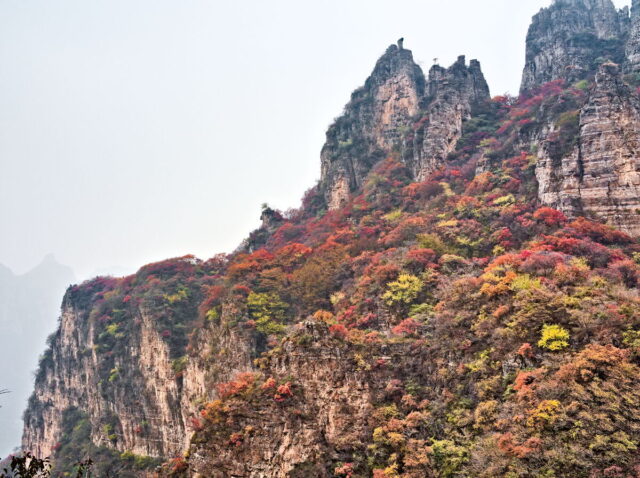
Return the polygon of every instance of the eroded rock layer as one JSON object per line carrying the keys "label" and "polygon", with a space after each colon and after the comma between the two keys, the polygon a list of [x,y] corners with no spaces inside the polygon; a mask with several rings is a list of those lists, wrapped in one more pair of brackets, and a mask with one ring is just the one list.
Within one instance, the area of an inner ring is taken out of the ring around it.
{"label": "eroded rock layer", "polygon": [[361,187],[365,177],[374,165],[392,153],[399,154],[411,168],[416,178],[422,178],[437,167],[455,147],[461,134],[462,122],[470,116],[473,105],[489,99],[489,90],[478,61],[474,60],[467,67],[463,56],[449,69],[434,65],[427,81],[420,67],[414,62],[412,52],[400,46],[391,45],[379,60],[364,86],[354,92],[342,115],[328,130],[327,139],[321,154],[321,178],[320,185],[329,209],[336,209],[345,204],[351,193]]}
{"label": "eroded rock layer", "polygon": [[622,80],[619,66],[610,63],[602,65],[596,77],[595,85],[579,115],[579,129],[575,148],[566,156],[559,160],[552,157],[547,144],[541,151],[536,170],[539,186],[539,196],[542,202],[561,210],[573,217],[585,215],[601,219],[634,235],[640,235],[640,100]]}

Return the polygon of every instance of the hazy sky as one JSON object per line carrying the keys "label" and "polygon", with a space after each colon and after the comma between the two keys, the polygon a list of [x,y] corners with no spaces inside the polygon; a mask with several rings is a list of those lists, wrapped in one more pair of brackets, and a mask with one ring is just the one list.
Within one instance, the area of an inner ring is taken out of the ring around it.
{"label": "hazy sky", "polygon": [[147,262],[189,253],[205,258],[217,252],[230,252],[258,223],[261,202],[280,208],[297,206],[302,195],[319,177],[319,154],[328,124],[339,114],[351,91],[361,85],[386,47],[401,36],[426,71],[436,57],[446,67],[461,53],[480,60],[493,94],[517,91],[524,59],[524,41],[530,17],[550,0],[315,0],[244,0],[0,0],[0,261],[20,273],[35,265],[49,251],[81,277],[118,265],[132,270]]}

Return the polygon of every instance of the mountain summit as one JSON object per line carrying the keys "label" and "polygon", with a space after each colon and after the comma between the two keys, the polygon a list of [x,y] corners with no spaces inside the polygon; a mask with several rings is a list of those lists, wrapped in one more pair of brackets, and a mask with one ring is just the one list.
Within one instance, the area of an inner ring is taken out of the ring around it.
{"label": "mountain summit", "polygon": [[489,90],[478,61],[473,59],[468,67],[462,55],[449,70],[434,64],[426,79],[420,67],[414,62],[412,52],[401,46],[391,45],[379,60],[364,86],[354,92],[342,115],[328,130],[326,142],[321,154],[322,172],[320,186],[330,209],[336,209],[345,204],[350,193],[361,187],[372,166],[393,152],[400,154],[410,167],[415,178],[423,178],[430,172],[436,169],[453,149],[461,134],[463,121],[470,118],[473,106],[490,100]]}
{"label": "mountain summit", "polygon": [[549,8],[543,9],[534,17],[527,36],[526,64],[524,68],[521,91],[526,91],[550,81],[564,79],[571,82],[583,79],[595,73],[598,65],[607,60],[621,64],[626,71],[634,72],[640,69],[640,1],[634,0],[630,11],[628,6],[618,11],[611,0],[555,0]]}

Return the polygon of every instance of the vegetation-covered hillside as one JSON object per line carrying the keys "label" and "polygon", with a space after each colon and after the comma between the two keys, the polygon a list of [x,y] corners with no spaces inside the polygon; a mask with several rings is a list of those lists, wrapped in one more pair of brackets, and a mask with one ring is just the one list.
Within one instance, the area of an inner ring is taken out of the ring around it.
{"label": "vegetation-covered hillside", "polygon": [[[467,476],[637,476],[640,429],[639,383],[640,317],[638,282],[640,275],[640,244],[625,234],[584,217],[568,220],[560,211],[537,205],[534,151],[522,149],[539,123],[559,118],[558,150],[568,147],[575,136],[574,118],[584,99],[588,84],[568,86],[556,81],[518,99],[497,97],[467,122],[456,152],[423,182],[412,182],[403,164],[393,154],[373,168],[363,188],[344,208],[327,212],[314,189],[306,195],[302,209],[281,213],[266,209],[267,225],[252,234],[243,251],[204,262],[185,257],[144,267],[137,275],[122,279],[98,279],[69,290],[66,300],[96,316],[94,335],[101,391],[106,400],[118,400],[116,383],[136,380],[135,369],[117,359],[136,337],[136,309],[150,310],[155,328],[168,346],[176,382],[180,381],[202,328],[219,326],[236,330],[252,344],[255,368],[217,386],[217,400],[201,403],[191,423],[194,433],[188,454],[165,465],[165,472],[176,475],[209,460],[241,463],[274,436],[269,427],[314,428],[316,419],[304,378],[287,369],[287,360],[312,360],[315,342],[339,352],[342,369],[369,384],[370,414],[355,430],[344,427],[345,438],[307,465],[311,471],[286,476],[386,477]],[[67,416],[75,425],[64,430],[55,453],[57,470],[95,450],[82,431],[82,415]],[[118,441],[119,416],[102,428],[107,440]],[[154,461],[120,454],[132,469],[150,466]],[[220,472],[201,476],[246,476],[225,474],[225,463],[216,463]],[[56,365],[43,358],[41,374]]]}
{"label": "vegetation-covered hillside", "polygon": [[[277,478],[640,477],[640,242],[630,235],[640,227],[640,104],[635,49],[640,33],[640,5],[618,12],[609,0],[557,0],[533,19],[522,93],[519,97],[490,97],[479,63],[461,58],[448,69],[435,65],[426,79],[402,41],[389,47],[329,132],[322,154],[322,181],[305,195],[300,209],[283,212],[264,206],[261,226],[234,253],[202,261],[189,256],[151,264],[126,279],[99,278],[69,289],[64,300],[60,326],[43,358],[25,420],[24,447],[42,456],[53,454],[54,476],[69,476],[76,461],[92,458],[99,476],[159,476]],[[605,59],[607,41],[613,37],[616,57]]]}

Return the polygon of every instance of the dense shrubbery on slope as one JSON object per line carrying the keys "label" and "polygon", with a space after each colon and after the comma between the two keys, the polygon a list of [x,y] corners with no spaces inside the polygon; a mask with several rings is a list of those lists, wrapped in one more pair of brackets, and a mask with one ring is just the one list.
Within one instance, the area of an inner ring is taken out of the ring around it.
{"label": "dense shrubbery on slope", "polygon": [[[115,348],[125,346],[138,306],[152,311],[159,331],[170,347],[178,376],[189,356],[191,331],[224,321],[228,327],[254,331],[265,357],[256,361],[257,371],[219,387],[219,400],[202,406],[201,416],[194,420],[194,441],[234,449],[249,445],[257,430],[255,423],[270,413],[299,415],[305,397],[294,377],[274,376],[267,361],[287,352],[283,345],[292,341],[302,349],[313,339],[300,323],[308,319],[327,328],[331,346],[344,351],[345,360],[374,377],[386,377],[377,396],[367,442],[345,444],[339,459],[322,464],[336,477],[567,476],[639,476],[637,448],[640,443],[639,355],[640,347],[640,245],[625,234],[585,218],[568,219],[560,212],[537,205],[533,150],[522,151],[538,124],[552,120],[558,125],[551,149],[560,157],[574,144],[577,111],[584,101],[584,84],[568,88],[556,81],[519,100],[498,97],[466,124],[465,134],[448,163],[421,183],[413,183],[398,158],[391,157],[378,164],[359,193],[341,210],[326,212],[315,190],[308,192],[301,209],[284,214],[276,231],[253,233],[244,251],[203,263],[187,257],[146,266],[137,275],[120,280],[100,279],[72,289],[68,299],[92,304],[91,313],[99,315],[102,326],[96,333],[105,393],[114,380],[136,379],[110,361]],[[410,368],[412,358],[430,363],[433,373],[427,377]],[[179,474],[187,470],[189,460],[177,459],[166,465],[167,473]],[[390,350],[402,350],[405,359],[394,366],[379,358]]]}

